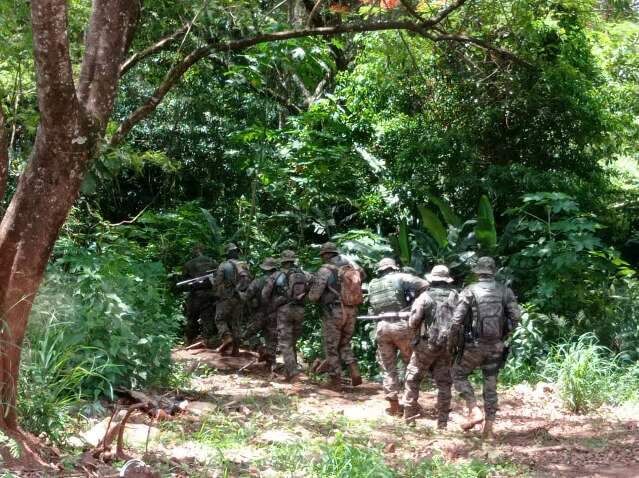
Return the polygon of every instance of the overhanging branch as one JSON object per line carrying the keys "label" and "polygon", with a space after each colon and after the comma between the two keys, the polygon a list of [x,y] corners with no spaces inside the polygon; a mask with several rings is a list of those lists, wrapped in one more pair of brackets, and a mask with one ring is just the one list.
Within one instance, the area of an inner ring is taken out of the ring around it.
{"label": "overhanging branch", "polygon": [[187,32],[189,25],[187,24],[170,34],[162,38],[152,45],[141,51],[135,53],[120,65],[120,76],[122,76],[141,61],[146,58],[154,54],[164,50],[171,46],[174,42]]}
{"label": "overhanging branch", "polygon": [[263,43],[283,41],[305,37],[327,37],[349,33],[357,33],[394,30],[407,31],[415,33],[435,41],[455,41],[473,44],[499,54],[503,57],[521,64],[528,64],[509,51],[491,45],[480,39],[459,35],[452,35],[440,33],[432,34],[431,31],[435,31],[438,24],[455,10],[463,5],[466,0],[459,0],[431,19],[418,22],[401,20],[343,24],[331,26],[313,27],[260,34],[252,37],[228,41],[221,41],[210,38],[206,44],[194,50],[181,61],[172,67],[152,96],[142,105],[131,113],[121,124],[109,141],[112,146],[119,144],[132,128],[136,124],[145,118],[156,109],[166,95],[177,83],[185,72],[196,63],[214,52],[231,52],[245,49]]}

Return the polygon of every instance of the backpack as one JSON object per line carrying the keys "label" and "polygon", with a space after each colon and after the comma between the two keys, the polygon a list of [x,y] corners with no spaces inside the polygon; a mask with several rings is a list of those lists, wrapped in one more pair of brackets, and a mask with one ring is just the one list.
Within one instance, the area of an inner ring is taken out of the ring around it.
{"label": "backpack", "polygon": [[[487,289],[483,289],[480,284],[474,284],[469,287],[474,303],[469,312],[472,311],[472,318],[467,319],[467,335],[472,334],[472,339],[484,339],[492,341],[501,340],[505,337],[508,329],[505,303],[504,302],[506,290],[503,286],[498,285],[494,288]],[[482,307],[484,312],[479,312]]]}
{"label": "backpack", "polygon": [[357,268],[351,264],[346,264],[338,267],[338,284],[340,287],[340,296],[342,304],[348,306],[357,306],[363,303],[362,282],[361,274]]}
{"label": "backpack", "polygon": [[288,273],[287,280],[288,281],[287,296],[293,303],[301,304],[303,301],[309,289],[309,282],[305,273],[299,269],[297,270],[293,270]]}
{"label": "backpack", "polygon": [[391,274],[372,280],[369,286],[369,291],[368,296],[371,309],[376,314],[388,312],[395,312],[399,311],[407,306],[407,302],[405,293],[398,282],[398,276],[395,274]]}
{"label": "backpack", "polygon": [[432,321],[428,326],[427,332],[429,344],[438,347],[446,346],[448,343],[453,316],[458,302],[458,295],[455,290],[451,290],[447,298],[443,302],[436,301],[436,308],[435,315]]}
{"label": "backpack", "polygon": [[251,280],[251,276],[247,262],[232,259],[227,261],[223,265],[223,285],[226,290],[222,297],[229,298],[232,296],[235,291],[240,292],[245,292],[250,284]]}

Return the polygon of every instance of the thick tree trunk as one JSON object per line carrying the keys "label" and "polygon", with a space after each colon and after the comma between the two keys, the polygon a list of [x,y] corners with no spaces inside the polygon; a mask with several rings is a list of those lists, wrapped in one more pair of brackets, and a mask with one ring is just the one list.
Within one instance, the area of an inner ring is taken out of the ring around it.
{"label": "thick tree trunk", "polygon": [[67,32],[67,0],[32,0],[32,23],[40,121],[33,150],[7,211],[0,225],[0,428],[13,437],[19,436],[16,408],[17,388],[21,349],[33,300],[41,281],[54,244],[79,191],[81,183],[112,110],[119,74],[119,67],[130,42],[139,11],[139,3],[133,0],[94,0],[91,20],[86,38],[86,47],[77,92],[72,73]]}

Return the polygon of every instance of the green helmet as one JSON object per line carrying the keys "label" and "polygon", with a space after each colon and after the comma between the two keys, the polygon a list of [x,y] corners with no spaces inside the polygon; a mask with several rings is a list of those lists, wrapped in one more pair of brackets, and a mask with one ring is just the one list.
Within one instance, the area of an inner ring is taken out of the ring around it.
{"label": "green helmet", "polygon": [[339,254],[339,252],[335,243],[331,242],[327,242],[321,245],[319,253],[321,255],[327,253]]}
{"label": "green helmet", "polygon": [[491,257],[486,256],[478,258],[477,262],[473,268],[473,273],[480,275],[480,274],[487,275],[495,275],[496,271],[496,265],[494,259]]}
{"label": "green helmet", "polygon": [[239,248],[236,244],[232,243],[229,243],[225,245],[224,250],[226,254],[234,250],[239,250]]}
{"label": "green helmet", "polygon": [[297,257],[294,251],[290,250],[285,250],[281,253],[280,258],[280,263],[292,262],[296,262]]}
{"label": "green helmet", "polygon": [[278,268],[277,267],[278,265],[276,260],[272,257],[266,257],[259,267],[263,270],[266,271],[273,271]]}
{"label": "green helmet", "polygon": [[389,269],[395,270],[399,270],[395,260],[391,258],[383,258],[378,262],[376,270],[379,273],[385,271]]}

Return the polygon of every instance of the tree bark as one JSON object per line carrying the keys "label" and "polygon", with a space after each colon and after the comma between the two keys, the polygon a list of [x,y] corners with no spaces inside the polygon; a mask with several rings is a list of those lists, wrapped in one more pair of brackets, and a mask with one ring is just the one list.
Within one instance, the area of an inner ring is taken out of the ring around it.
{"label": "tree bark", "polygon": [[9,149],[8,134],[7,134],[5,117],[2,109],[2,105],[0,103],[0,202],[4,197],[8,178],[9,162]]}
{"label": "tree bark", "polygon": [[10,204],[0,224],[0,427],[14,435],[17,430],[16,397],[21,348],[33,299],[41,282],[51,251],[69,211],[78,194],[83,177],[112,111],[119,74],[119,66],[130,41],[140,6],[133,0],[94,0],[92,15],[86,38],[85,52],[77,92],[75,86],[69,54],[67,0],[32,0],[31,10],[36,78],[40,119],[34,147]]}

